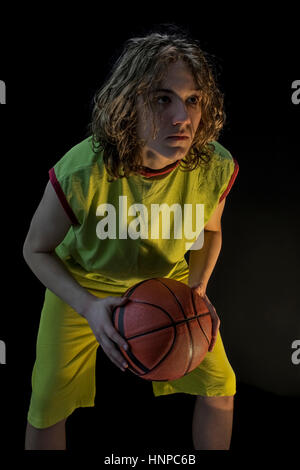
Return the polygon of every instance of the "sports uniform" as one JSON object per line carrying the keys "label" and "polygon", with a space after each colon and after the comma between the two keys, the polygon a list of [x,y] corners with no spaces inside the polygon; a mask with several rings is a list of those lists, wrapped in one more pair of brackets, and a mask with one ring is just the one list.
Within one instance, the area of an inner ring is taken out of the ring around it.
{"label": "sports uniform", "polygon": [[[155,277],[172,278],[188,284],[189,267],[186,258],[186,253],[198,237],[197,224],[187,230],[189,217],[196,221],[197,204],[204,204],[204,225],[208,220],[218,204],[229,192],[238,172],[238,163],[220,143],[214,141],[215,150],[208,165],[203,165],[192,171],[182,171],[179,160],[160,171],[142,171],[138,174],[108,182],[102,153],[93,151],[90,136],[72,148],[49,171],[50,179],[57,194],[72,223],[70,230],[55,251],[75,280],[97,297],[122,296],[129,287],[142,280]],[[37,341],[37,354],[32,376],[32,394],[27,420],[38,429],[48,427],[70,415],[75,408],[94,405],[95,391],[95,365],[98,343],[86,320],[52,292],[46,288]],[[152,382],[154,396],[180,392],[208,396],[235,395],[235,375],[227,359],[220,334],[218,334],[216,345],[195,370],[180,379],[166,382]],[[170,211],[170,231],[163,232],[163,217],[152,210],[163,204],[170,209],[175,208],[174,212]],[[184,207],[192,207],[192,212],[185,213]],[[175,217],[180,219],[180,224],[176,226]]]}

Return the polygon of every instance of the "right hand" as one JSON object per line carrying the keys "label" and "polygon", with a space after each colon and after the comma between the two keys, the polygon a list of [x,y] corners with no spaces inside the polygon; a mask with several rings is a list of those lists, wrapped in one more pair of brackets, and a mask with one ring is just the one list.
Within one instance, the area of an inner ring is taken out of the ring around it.
{"label": "right hand", "polygon": [[97,340],[110,360],[123,371],[128,365],[118,349],[115,345],[115,343],[120,347],[124,348],[128,347],[127,343],[113,326],[112,317],[114,307],[123,305],[128,302],[129,298],[122,298],[110,296],[102,299],[97,298],[88,304],[83,314],[92,330]]}

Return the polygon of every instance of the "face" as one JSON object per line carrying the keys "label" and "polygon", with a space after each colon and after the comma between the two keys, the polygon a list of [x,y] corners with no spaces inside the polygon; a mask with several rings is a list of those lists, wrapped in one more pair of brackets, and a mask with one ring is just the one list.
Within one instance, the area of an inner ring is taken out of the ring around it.
{"label": "face", "polygon": [[199,125],[201,118],[201,112],[200,103],[201,93],[197,86],[193,76],[187,65],[183,61],[179,61],[169,65],[167,74],[165,78],[160,84],[157,90],[152,91],[152,96],[154,117],[157,127],[157,135],[153,139],[153,131],[152,120],[143,121],[141,112],[143,104],[143,100],[139,96],[137,109],[138,117],[138,136],[146,141],[146,145],[142,150],[143,165],[154,169],[161,168],[177,160],[185,157],[191,146],[196,131]]}

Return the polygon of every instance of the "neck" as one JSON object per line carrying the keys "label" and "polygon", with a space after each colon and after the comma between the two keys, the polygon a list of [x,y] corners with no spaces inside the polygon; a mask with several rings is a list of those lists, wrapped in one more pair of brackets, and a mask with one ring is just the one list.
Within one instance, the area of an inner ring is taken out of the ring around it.
{"label": "neck", "polygon": [[147,168],[153,170],[159,170],[163,169],[167,166],[172,164],[179,160],[178,159],[178,158],[171,157],[169,158],[162,156],[158,153],[155,152],[151,149],[145,149],[142,156],[142,162],[143,168]]}
{"label": "neck", "polygon": [[139,170],[139,173],[147,177],[162,175],[170,172],[177,167],[180,163],[180,159],[167,165],[161,168],[157,168],[155,169],[144,166]]}

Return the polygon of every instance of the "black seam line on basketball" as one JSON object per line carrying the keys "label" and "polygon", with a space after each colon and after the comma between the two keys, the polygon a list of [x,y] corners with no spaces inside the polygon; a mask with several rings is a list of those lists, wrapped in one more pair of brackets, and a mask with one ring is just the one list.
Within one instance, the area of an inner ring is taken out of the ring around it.
{"label": "black seam line on basketball", "polygon": [[[118,328],[121,335],[124,336],[125,331],[124,330],[124,307],[126,306],[121,306],[120,309],[118,321]],[[130,295],[135,291],[137,287],[146,282],[147,282],[147,278],[146,280],[141,281],[133,286],[127,293],[126,298],[129,298],[130,300]],[[117,307],[115,307],[114,314],[113,314],[115,317],[115,312]]]}
{"label": "black seam line on basketball", "polygon": [[[128,355],[134,363],[137,366],[144,371],[144,374],[140,373],[131,365],[129,366],[133,369],[141,376],[153,371],[154,370],[159,367],[159,366],[166,358],[170,353],[171,352],[177,336],[177,329],[174,327],[178,324],[186,323],[187,322],[196,319],[198,320],[198,317],[206,316],[210,314],[208,311],[207,313],[203,314],[199,314],[196,318],[196,316],[189,318],[185,318],[185,319],[166,326],[165,327],[161,327],[155,330],[151,330],[151,331],[127,338],[127,341],[135,338],[138,337],[144,336],[173,326],[174,328],[174,338],[171,346],[168,351],[161,359],[152,369],[149,369],[141,363],[138,360],[132,353],[127,352]],[[189,366],[186,370],[186,371],[189,370]]]}
{"label": "black seam line on basketball", "polygon": [[[120,310],[119,315],[118,328],[123,337],[125,336],[124,321],[124,313],[126,305],[122,305],[124,306],[119,306]],[[154,367],[152,370],[157,367],[158,367],[161,362],[165,360],[165,359],[170,353],[172,349],[176,339],[177,333],[176,328],[175,328],[173,341],[171,345],[169,350]],[[162,310],[168,317],[172,324],[173,319],[169,314],[169,313],[161,307],[154,304],[149,303],[141,301],[137,301],[135,302],[151,305]],[[144,371],[146,366],[141,367],[143,366],[142,365],[137,359],[134,355],[132,355],[132,359],[136,366],[140,367]],[[150,372],[149,368],[145,373]],[[133,298],[132,301],[134,300]]]}
{"label": "black seam line on basketball", "polygon": [[[176,340],[177,332],[176,328],[174,328],[174,338],[173,343],[170,349],[152,369],[149,369],[138,360],[134,354],[133,355],[131,351],[126,351],[126,353],[136,367],[139,367],[144,373],[145,374],[141,373],[130,364],[129,368],[138,375],[141,376],[153,371],[154,370],[161,364],[170,353],[170,352],[175,341]],[[144,336],[153,332],[160,331],[167,328],[171,326],[175,326],[179,323],[185,323],[192,320],[196,319],[199,317],[206,316],[210,314],[208,313],[204,313],[206,314],[200,314],[196,317],[188,318],[190,319],[185,319],[179,322],[174,323],[173,325],[169,325],[165,327],[162,327],[156,330],[153,330],[149,332],[131,337],[127,338],[127,340],[130,340],[135,338],[138,337]]]}
{"label": "black seam line on basketball", "polygon": [[[149,372],[149,369],[140,362],[130,350],[129,351],[128,349],[126,353],[136,367],[139,367],[144,373],[144,374],[140,374],[140,373],[131,363],[130,365],[130,369],[138,375],[143,375],[147,373]],[[118,328],[120,333],[123,337],[125,336],[124,321],[124,313],[126,304],[120,307],[118,323]],[[133,286],[127,293],[126,297],[130,299],[131,294],[132,295],[136,288],[148,280],[143,280]]]}
{"label": "black seam line on basketball", "polygon": [[128,292],[126,297],[133,293],[136,289],[138,287],[142,284],[150,280],[154,279],[156,278],[153,278],[149,279],[143,280],[134,285]]}
{"label": "black seam line on basketball", "polygon": [[[136,366],[143,370],[144,373],[146,373],[150,372],[150,369],[149,369],[139,361],[136,357],[131,351],[127,350],[126,353],[131,360],[135,365]],[[140,372],[136,371],[137,372],[139,373]],[[130,366],[132,367],[131,364]]]}
{"label": "black seam line on basketball", "polygon": [[[124,315],[125,305],[118,307],[120,308],[118,322],[118,327],[120,334],[124,337],[125,334],[124,329]],[[141,363],[138,360],[128,349],[126,353],[131,360],[135,365],[136,366],[143,370],[146,373],[150,371]],[[140,372],[136,369],[134,368],[132,364],[129,365],[133,372],[134,372],[138,375],[140,375]]]}
{"label": "black seam line on basketball", "polygon": [[178,325],[182,324],[187,323],[194,320],[198,320],[198,318],[209,315],[209,313],[204,313],[206,314],[200,314],[196,316],[190,318],[186,318],[180,321],[174,322],[173,322],[169,325],[163,326],[153,330],[148,331],[144,333],[142,333],[126,338],[126,340],[130,340],[134,339],[138,337],[145,336],[154,333],[158,331],[164,330],[168,328],[173,327],[175,328]]}
{"label": "black seam line on basketball", "polygon": [[[144,301],[133,299],[131,299],[132,302],[139,303],[152,306],[160,310],[165,313],[171,322],[173,322],[173,319],[169,313],[164,308],[159,305]],[[121,327],[123,333],[125,332],[123,323],[120,324],[120,321],[118,325],[120,330]],[[125,307],[126,307],[126,303],[124,306],[120,306],[120,314],[122,311],[122,315]],[[120,331],[121,333],[121,330]]]}
{"label": "black seam line on basketball", "polygon": [[[151,372],[160,366],[160,365],[167,357],[171,352],[173,348],[173,346],[176,340],[177,335],[177,331],[175,328],[173,341],[168,351],[167,352],[156,365],[153,366],[152,369],[148,369],[144,366],[141,368],[145,368],[147,369],[146,371],[144,374],[140,373],[137,373],[141,376],[145,375],[146,373]],[[135,358],[137,362],[138,361],[136,357],[133,355],[132,356],[134,360]],[[139,362],[139,363],[141,366],[143,365]],[[131,365],[130,367],[132,367]]]}
{"label": "black seam line on basketball", "polygon": [[[185,372],[186,373],[189,369],[192,362],[193,356],[193,351],[194,347],[192,334],[188,323],[187,326],[189,334],[190,338],[189,346],[190,344],[189,353],[189,360],[187,368]],[[157,282],[159,282],[166,287],[176,300],[176,301],[180,307],[181,310],[184,316],[186,317],[185,313],[181,305],[181,304],[174,293],[173,292],[165,283],[158,279],[157,278]],[[194,312],[196,312],[195,310],[194,308]]]}
{"label": "black seam line on basketball", "polygon": [[[132,302],[144,304],[142,305],[149,305],[158,309],[165,313],[171,322],[171,325],[167,325],[167,327],[178,324],[183,323],[187,321],[209,315],[209,311],[203,314],[195,315],[193,317],[187,318],[185,315],[185,319],[174,322],[174,320],[168,312],[164,308],[159,305],[144,301],[135,299],[131,299],[129,298]],[[115,309],[119,308],[120,310],[118,326],[120,332],[123,336],[125,333],[123,318],[124,310],[127,304],[124,305],[115,307]],[[119,319],[122,314],[122,320]],[[156,330],[150,330],[150,332],[154,331],[158,331]]]}
{"label": "black seam line on basketball", "polygon": [[[202,332],[208,343],[209,344],[210,344],[209,340],[204,330],[203,329],[203,328],[197,317],[197,319],[200,329],[201,327]],[[194,304],[194,299],[192,291],[191,292],[191,297],[194,309],[194,311],[196,311],[195,302]]]}
{"label": "black seam line on basketball", "polygon": [[[124,310],[123,305],[121,308],[120,306],[119,320],[118,324],[120,333],[122,331],[124,337],[124,325],[123,321],[124,317]],[[141,281],[137,284],[130,290],[127,293],[126,297],[130,299],[130,295],[132,294],[139,285],[150,280],[159,280],[156,278],[152,278],[145,280]],[[169,288],[165,284],[160,281],[158,281],[166,287],[171,293],[174,297],[180,308],[182,312],[184,317],[186,317],[185,313],[182,308],[182,307],[177,298]],[[150,371],[150,372],[157,368],[162,361],[169,355],[172,347],[167,353]],[[131,299],[133,301],[144,303],[158,307],[157,305],[146,302],[138,301],[134,299]],[[160,309],[165,312],[172,322],[174,320],[170,316],[167,311],[160,307]],[[172,346],[176,340],[176,328]],[[138,360],[132,354],[132,361],[136,362],[134,359]],[[199,316],[204,316],[210,314],[208,313],[204,314],[200,314]],[[132,365],[129,366],[133,369],[135,368]],[[187,369],[188,370],[191,362],[191,360]],[[191,334],[188,326],[191,340]],[[196,318],[195,316],[190,319]],[[120,318],[121,315],[122,321]],[[144,365],[142,369],[145,367]],[[185,320],[181,321],[184,322]],[[173,325],[168,325],[171,326]],[[190,350],[191,352],[191,347]],[[144,374],[139,374],[142,375]]]}
{"label": "black seam line on basketball", "polygon": [[[160,306],[153,304],[149,302],[141,301],[134,299],[130,300],[137,303],[141,303],[153,306],[162,310],[169,318],[172,324],[162,328],[165,328],[176,325],[178,323],[183,323],[197,318],[196,316],[189,318],[191,319],[186,318],[179,322],[174,323],[173,319],[165,309]],[[120,334],[122,330],[123,337],[125,332],[124,329],[124,324],[123,322],[125,305],[120,307],[119,320],[118,325]],[[169,351],[165,354],[162,358],[150,371],[151,372],[161,364],[170,353],[174,344],[176,340],[176,335],[177,331],[174,328],[175,332],[172,344]],[[199,316],[206,316],[210,314],[208,312],[204,314],[199,314]],[[191,362],[190,361],[185,373],[189,370]],[[148,334],[158,330],[154,330],[144,334]],[[131,338],[142,336],[143,335],[137,335]],[[122,320],[120,320],[120,316],[122,316]],[[192,344],[192,339],[190,334],[191,342]],[[134,290],[136,289],[132,289],[131,294]],[[180,306],[182,305],[177,301]],[[184,314],[185,318],[187,316]],[[162,329],[161,327],[158,331]],[[188,330],[190,333],[189,327]],[[191,351],[191,346],[190,349]]]}

